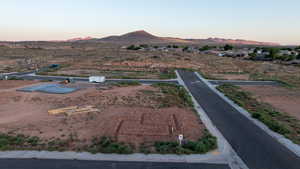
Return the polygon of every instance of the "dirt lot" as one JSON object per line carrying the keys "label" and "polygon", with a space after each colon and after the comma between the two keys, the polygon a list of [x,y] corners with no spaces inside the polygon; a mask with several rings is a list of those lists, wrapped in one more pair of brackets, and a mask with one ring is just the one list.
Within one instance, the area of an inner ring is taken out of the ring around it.
{"label": "dirt lot", "polygon": [[6,80],[1,80],[0,83],[0,92],[2,88],[3,89],[8,89],[15,88],[19,87],[33,84],[38,83],[37,81],[31,81],[15,80],[10,80],[4,81]]}
{"label": "dirt lot", "polygon": [[[26,81],[0,81],[0,132],[5,133],[9,133],[14,135],[21,134],[32,136],[37,136],[44,140],[49,140],[56,138],[69,141],[67,145],[69,150],[74,150],[78,147],[88,145],[94,137],[106,136],[110,137],[119,142],[125,142],[137,146],[143,143],[152,143],[155,141],[175,141],[179,134],[184,134],[185,138],[192,141],[199,139],[202,135],[205,128],[191,109],[180,107],[175,105],[168,107],[159,107],[160,103],[159,99],[165,95],[156,88],[151,86],[142,85],[138,86],[118,87],[114,86],[106,90],[100,90],[97,86],[85,88],[73,93],[62,95],[34,92],[30,93],[24,92],[18,92],[13,88],[3,89],[10,83],[14,84],[14,87],[20,87],[33,83]],[[98,109],[98,112],[78,114],[69,116],[64,114],[54,115],[49,115],[48,110],[73,106],[86,106],[90,105]]]}
{"label": "dirt lot", "polygon": [[[285,65],[269,62],[263,62],[246,60],[239,58],[218,57],[220,56],[183,52],[175,52],[171,51],[167,52],[155,51],[134,51],[123,49],[118,45],[99,43],[41,43],[35,44],[25,44],[27,48],[5,47],[0,47],[0,60],[9,64],[4,66],[0,64],[0,71],[7,72],[19,70],[26,70],[51,64],[61,64],[67,66],[56,72],[48,72],[52,74],[88,75],[93,74],[103,74],[111,76],[113,78],[168,78],[168,75],[159,75],[166,69],[183,68],[187,68],[202,72],[208,78],[213,79],[268,80],[279,80],[294,86],[300,89],[300,66]],[[14,64],[8,62],[14,62]]]}
{"label": "dirt lot", "polygon": [[295,117],[300,120],[300,92],[295,90],[290,90],[282,87],[268,86],[241,86],[241,88],[253,94],[258,100],[259,101],[267,103],[271,105],[279,111],[285,112],[294,117]]}

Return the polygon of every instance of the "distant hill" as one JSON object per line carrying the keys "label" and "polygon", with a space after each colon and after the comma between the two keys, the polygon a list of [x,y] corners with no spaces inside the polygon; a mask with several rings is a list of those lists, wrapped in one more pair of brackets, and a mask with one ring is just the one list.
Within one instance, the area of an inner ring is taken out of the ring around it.
{"label": "distant hill", "polygon": [[95,39],[96,38],[88,37],[90,36],[82,38],[81,37],[69,39],[65,41],[67,42],[70,42],[83,41]]}
{"label": "distant hill", "polygon": [[213,45],[232,44],[237,45],[256,45],[273,46],[277,46],[281,45],[277,43],[266,42],[262,42],[246,40],[236,39],[225,39],[219,38],[197,39],[187,39],[168,37],[159,37],[151,34],[143,30],[132,32],[123,35],[117,36],[109,36],[104,38],[98,39],[94,39],[95,41],[100,42],[112,43],[123,44],[139,44],[144,43],[148,44],[155,43],[178,43],[197,44],[204,45],[208,44]]}
{"label": "distant hill", "polygon": [[279,43],[267,42],[263,42],[248,40],[236,39],[232,39],[214,38],[210,38],[206,39],[186,39],[195,43],[212,44],[225,44],[242,45],[254,45],[271,46],[280,46],[280,44]]}
{"label": "distant hill", "polygon": [[[205,39],[186,39],[171,37],[161,37],[153,35],[143,30],[132,32],[123,35],[117,36],[110,36],[103,38],[84,37],[84,38],[79,37],[66,40],[46,41],[29,41],[17,42],[20,43],[27,43],[31,42],[31,43],[54,42],[62,42],[83,43],[87,42],[92,43],[98,43],[96,42],[115,44],[179,44],[186,45],[184,44],[197,45],[222,45],[226,44],[239,45],[248,45],[271,46],[280,46],[280,43],[264,42],[254,41],[250,40],[234,39],[211,38]],[[4,43],[10,43],[8,41]]]}

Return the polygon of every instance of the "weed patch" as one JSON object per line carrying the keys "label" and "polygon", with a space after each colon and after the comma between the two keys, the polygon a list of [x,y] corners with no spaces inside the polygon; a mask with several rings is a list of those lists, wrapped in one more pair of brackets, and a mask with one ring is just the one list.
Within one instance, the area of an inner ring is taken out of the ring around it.
{"label": "weed patch", "polygon": [[277,111],[269,105],[267,104],[258,102],[254,97],[252,97],[250,93],[243,91],[240,87],[227,84],[219,86],[218,85],[217,89],[222,92],[228,97],[235,102],[235,103],[244,108],[250,113],[251,113],[252,117],[257,119],[264,123],[266,125],[272,130],[281,134],[290,139],[294,142],[298,144],[300,144],[300,121],[290,116],[286,113]]}
{"label": "weed patch", "polygon": [[100,139],[98,138],[94,138],[92,142],[92,144],[88,149],[89,152],[94,153],[112,153],[125,154],[129,154],[133,153],[133,148],[130,146],[123,143],[119,143],[114,141],[108,137],[101,137]]}
{"label": "weed patch", "polygon": [[182,107],[193,107],[193,102],[191,97],[184,87],[183,87],[179,85],[168,83],[156,83],[151,86],[158,88],[159,88],[164,95],[164,97],[161,97],[160,100],[162,105],[160,106],[163,107],[168,107],[176,105]]}
{"label": "weed patch", "polygon": [[114,83],[115,86],[122,87],[134,86],[138,86],[142,84],[141,83],[137,81],[124,81],[122,82]]}
{"label": "weed patch", "polygon": [[206,153],[212,150],[217,148],[217,138],[213,136],[206,130],[203,137],[199,139],[196,141],[187,141],[189,140],[184,141],[182,145],[180,146],[178,142],[155,142],[154,146],[157,153],[166,154],[199,154]]}

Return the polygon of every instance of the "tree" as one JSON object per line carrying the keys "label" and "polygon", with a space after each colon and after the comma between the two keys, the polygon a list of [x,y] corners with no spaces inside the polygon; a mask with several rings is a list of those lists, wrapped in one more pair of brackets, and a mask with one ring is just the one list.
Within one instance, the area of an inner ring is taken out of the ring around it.
{"label": "tree", "polygon": [[226,44],[224,47],[225,52],[226,51],[231,50],[234,48],[232,45]]}
{"label": "tree", "polygon": [[198,50],[202,51],[206,51],[210,49],[211,48],[207,45],[206,45],[202,47]]}
{"label": "tree", "polygon": [[140,47],[144,48],[148,48],[150,46],[146,44],[141,44]]}
{"label": "tree", "polygon": [[141,47],[133,45],[129,45],[131,46],[127,47],[127,50],[137,50],[141,49]]}
{"label": "tree", "polygon": [[300,50],[300,46],[299,46],[294,49],[296,50]]}
{"label": "tree", "polygon": [[254,53],[249,53],[250,58],[248,59],[252,60],[256,60],[254,59],[258,56],[257,55],[254,51]]}
{"label": "tree", "polygon": [[189,48],[190,47],[186,46],[183,48],[183,51],[187,51]]}
{"label": "tree", "polygon": [[281,48],[281,50],[285,50],[292,51],[292,48],[285,47],[287,48]]}
{"label": "tree", "polygon": [[266,57],[273,59],[271,60],[274,60],[278,59],[279,56],[278,55],[280,51],[280,49],[276,48],[268,48],[270,49],[266,49],[269,53],[270,54]]}
{"label": "tree", "polygon": [[296,59],[300,59],[300,52],[296,57]]}

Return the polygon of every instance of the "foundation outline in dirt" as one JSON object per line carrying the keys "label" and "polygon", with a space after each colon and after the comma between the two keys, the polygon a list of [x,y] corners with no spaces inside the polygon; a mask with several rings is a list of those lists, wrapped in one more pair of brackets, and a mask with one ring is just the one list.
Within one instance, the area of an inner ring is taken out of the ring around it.
{"label": "foundation outline in dirt", "polygon": [[[52,159],[62,159],[95,160],[99,160],[103,161],[107,160],[128,161],[147,161],[168,162],[172,161],[173,162],[204,163],[217,163],[224,164],[227,162],[222,155],[217,154],[213,154],[212,152],[205,154],[183,155],[169,155],[151,154],[147,155],[138,153],[128,155],[106,154],[99,153],[94,155],[90,153],[85,152],[81,153],[73,152],[59,152],[39,151],[4,151],[0,153],[0,158],[29,158]],[[175,119],[170,119],[176,123]],[[15,90],[14,88],[10,90]],[[34,85],[36,84],[31,84]]]}

